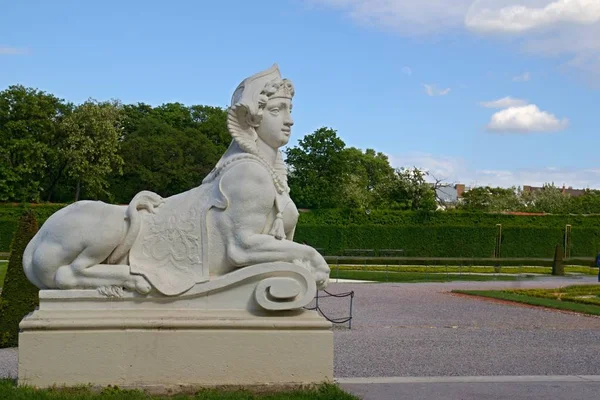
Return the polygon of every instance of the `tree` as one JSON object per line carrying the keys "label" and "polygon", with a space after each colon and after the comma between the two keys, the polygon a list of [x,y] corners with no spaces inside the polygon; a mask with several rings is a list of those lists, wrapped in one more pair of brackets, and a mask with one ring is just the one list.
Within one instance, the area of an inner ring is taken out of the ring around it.
{"label": "tree", "polygon": [[19,323],[27,314],[33,311],[38,304],[38,295],[39,289],[28,280],[23,269],[23,254],[26,247],[38,230],[38,224],[35,215],[31,209],[26,209],[19,222],[17,230],[13,237],[11,244],[10,258],[0,297],[0,348],[11,347],[17,347],[18,341]]}
{"label": "tree", "polygon": [[371,209],[388,207],[390,202],[387,195],[389,187],[394,178],[394,169],[390,166],[388,158],[385,154],[371,149],[363,151],[353,147],[343,150],[347,169],[342,187],[344,192],[345,207],[352,208],[366,208]]}
{"label": "tree", "polygon": [[232,139],[227,127],[227,110],[218,107],[198,105],[195,105],[190,107],[191,116],[194,123],[194,127],[198,129],[201,134],[205,136],[214,144],[219,147],[224,149],[228,147]]}
{"label": "tree", "polygon": [[432,188],[434,192],[435,196],[436,203],[444,209],[450,206],[456,206],[456,203],[450,204],[444,196],[440,195],[444,190],[453,187],[450,183],[444,181],[444,179],[439,178],[430,173],[428,175],[433,179]]}
{"label": "tree", "polygon": [[571,213],[586,214],[600,214],[600,191],[594,190],[586,189],[581,196],[574,197],[570,197],[569,206]]}
{"label": "tree", "polygon": [[[202,179],[210,172],[226,148],[223,132],[227,132],[226,113],[218,108],[195,106],[188,108],[175,104],[152,108],[146,105],[128,106],[124,108],[125,117],[124,122],[125,129],[121,143],[120,155],[125,161],[122,176],[113,176],[110,185],[115,201],[122,203],[128,203],[134,195],[142,190],[151,190],[163,196],[169,196],[188,190],[201,184]],[[204,132],[212,129],[221,133],[214,140],[222,144],[216,145]]]}
{"label": "tree", "polygon": [[437,207],[435,193],[432,186],[424,180],[427,173],[415,167],[411,169],[405,168],[396,169],[394,177],[388,189],[388,196],[390,203],[390,208],[409,210],[434,211]]}
{"label": "tree", "polygon": [[108,177],[111,173],[120,174],[122,170],[123,160],[118,153],[119,143],[122,133],[122,112],[120,104],[116,101],[106,102],[100,102],[89,100],[79,106],[68,116],[63,120],[62,127],[66,135],[66,145],[62,154],[68,176],[76,182],[75,201],[79,200],[82,186],[84,186],[88,197],[95,198],[107,193]]}
{"label": "tree", "polygon": [[44,190],[52,186],[52,172],[58,169],[59,153],[64,134],[61,130],[61,122],[70,112],[73,107],[52,95],[38,90],[16,85],[0,92],[0,201],[38,201],[44,194]]}
{"label": "tree", "polygon": [[337,208],[343,204],[343,191],[339,184],[344,181],[344,175],[347,170],[346,155],[343,151],[345,147],[343,140],[337,136],[337,132],[330,128],[322,127],[300,140],[299,145],[286,150],[286,159],[289,169],[288,181],[292,198],[300,208]]}
{"label": "tree", "polygon": [[523,192],[521,196],[526,209],[531,212],[542,212],[560,214],[569,212],[570,201],[571,199],[569,195],[563,194],[561,190],[552,184],[544,184],[541,190],[537,190],[529,192]]}
{"label": "tree", "polygon": [[522,192],[516,187],[508,188],[492,187],[486,186],[484,187],[476,187],[471,189],[463,194],[463,200],[459,207],[466,210],[471,211],[497,212],[508,211],[519,211],[523,209],[524,205],[522,197]]}

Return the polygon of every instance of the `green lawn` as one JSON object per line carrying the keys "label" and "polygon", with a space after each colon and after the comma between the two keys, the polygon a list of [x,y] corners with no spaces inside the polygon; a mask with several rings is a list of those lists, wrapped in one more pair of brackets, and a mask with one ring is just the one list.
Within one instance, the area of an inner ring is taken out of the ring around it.
{"label": "green lawn", "polygon": [[344,279],[364,280],[382,282],[435,282],[458,281],[491,281],[495,280],[502,281],[513,281],[519,279],[528,279],[514,275],[495,275],[491,274],[471,275],[467,275],[439,273],[398,272],[370,271],[348,270],[338,270],[331,270],[330,279],[334,280],[337,278]]}
{"label": "green lawn", "polygon": [[[337,270],[383,271],[394,272],[434,273],[465,273],[488,274],[498,273],[509,274],[532,274],[551,275],[552,271],[552,267],[534,266],[502,266],[497,268],[492,266],[473,266],[469,265],[461,266],[453,266],[433,265],[429,266],[419,265],[361,265],[357,264],[351,265],[343,264],[345,265],[329,264],[333,274]],[[597,275],[599,269],[582,266],[565,266],[565,273],[570,274]]]}
{"label": "green lawn", "polygon": [[452,292],[510,301],[532,305],[577,312],[594,315],[600,315],[600,284],[594,285],[574,285],[561,288],[545,289],[492,290],[490,291],[482,291],[468,290],[470,291],[456,290]]}
{"label": "green lawn", "polygon": [[254,394],[248,391],[201,390],[193,395],[159,396],[150,396],[141,391],[123,390],[112,387],[107,388],[100,392],[94,392],[87,388],[56,389],[40,390],[19,387],[11,380],[0,380],[0,398],[15,400],[109,400],[148,400],[165,399],[182,400],[186,399],[207,400],[313,400],[358,400],[358,398],[343,391],[335,385],[324,385],[311,389],[298,390],[263,394]]}
{"label": "green lawn", "polygon": [[0,288],[3,286],[4,278],[5,277],[7,268],[8,262],[4,261],[0,261]]}

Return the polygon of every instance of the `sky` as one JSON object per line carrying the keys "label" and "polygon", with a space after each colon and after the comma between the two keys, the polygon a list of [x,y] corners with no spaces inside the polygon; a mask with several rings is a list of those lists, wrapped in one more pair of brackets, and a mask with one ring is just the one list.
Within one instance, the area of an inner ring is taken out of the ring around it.
{"label": "sky", "polygon": [[225,2],[182,0],[120,0],[86,1],[0,0],[0,91],[15,83],[42,90],[77,104],[89,98],[156,105],[171,102],[227,107],[236,86],[245,78],[278,63],[283,76],[292,80],[296,89],[291,147],[304,136],[323,126],[335,129],[347,145],[386,153],[394,167],[421,167],[445,183],[503,187],[550,184],[600,189],[600,166],[596,152],[600,150],[600,0],[232,0]]}

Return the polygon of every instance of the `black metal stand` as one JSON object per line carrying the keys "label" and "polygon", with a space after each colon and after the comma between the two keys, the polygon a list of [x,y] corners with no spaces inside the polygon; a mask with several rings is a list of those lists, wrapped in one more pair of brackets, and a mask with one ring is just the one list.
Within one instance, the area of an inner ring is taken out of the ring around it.
{"label": "black metal stand", "polygon": [[[324,318],[331,322],[335,324],[343,324],[347,322],[350,330],[352,325],[353,311],[353,305],[354,291],[346,292],[337,294],[331,293],[326,290],[322,290],[326,295],[320,294],[318,290],[315,299],[315,307],[305,307],[305,309],[311,310],[315,310],[321,314]],[[319,304],[319,298],[327,298],[329,297],[333,297],[337,298],[350,297],[349,313],[349,317],[333,318],[326,315],[321,308]]]}

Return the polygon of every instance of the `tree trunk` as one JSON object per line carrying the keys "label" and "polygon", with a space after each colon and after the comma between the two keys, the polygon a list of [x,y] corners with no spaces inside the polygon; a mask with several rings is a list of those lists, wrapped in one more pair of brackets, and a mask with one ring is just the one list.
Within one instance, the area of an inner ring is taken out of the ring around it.
{"label": "tree trunk", "polygon": [[50,202],[52,198],[53,192],[56,186],[56,185],[62,176],[62,174],[67,164],[68,163],[64,163],[59,170],[57,174],[53,180],[50,187],[48,191],[47,202]]}
{"label": "tree trunk", "polygon": [[82,179],[78,178],[77,182],[75,198],[75,201],[78,201],[80,196],[81,186],[81,180]]}

